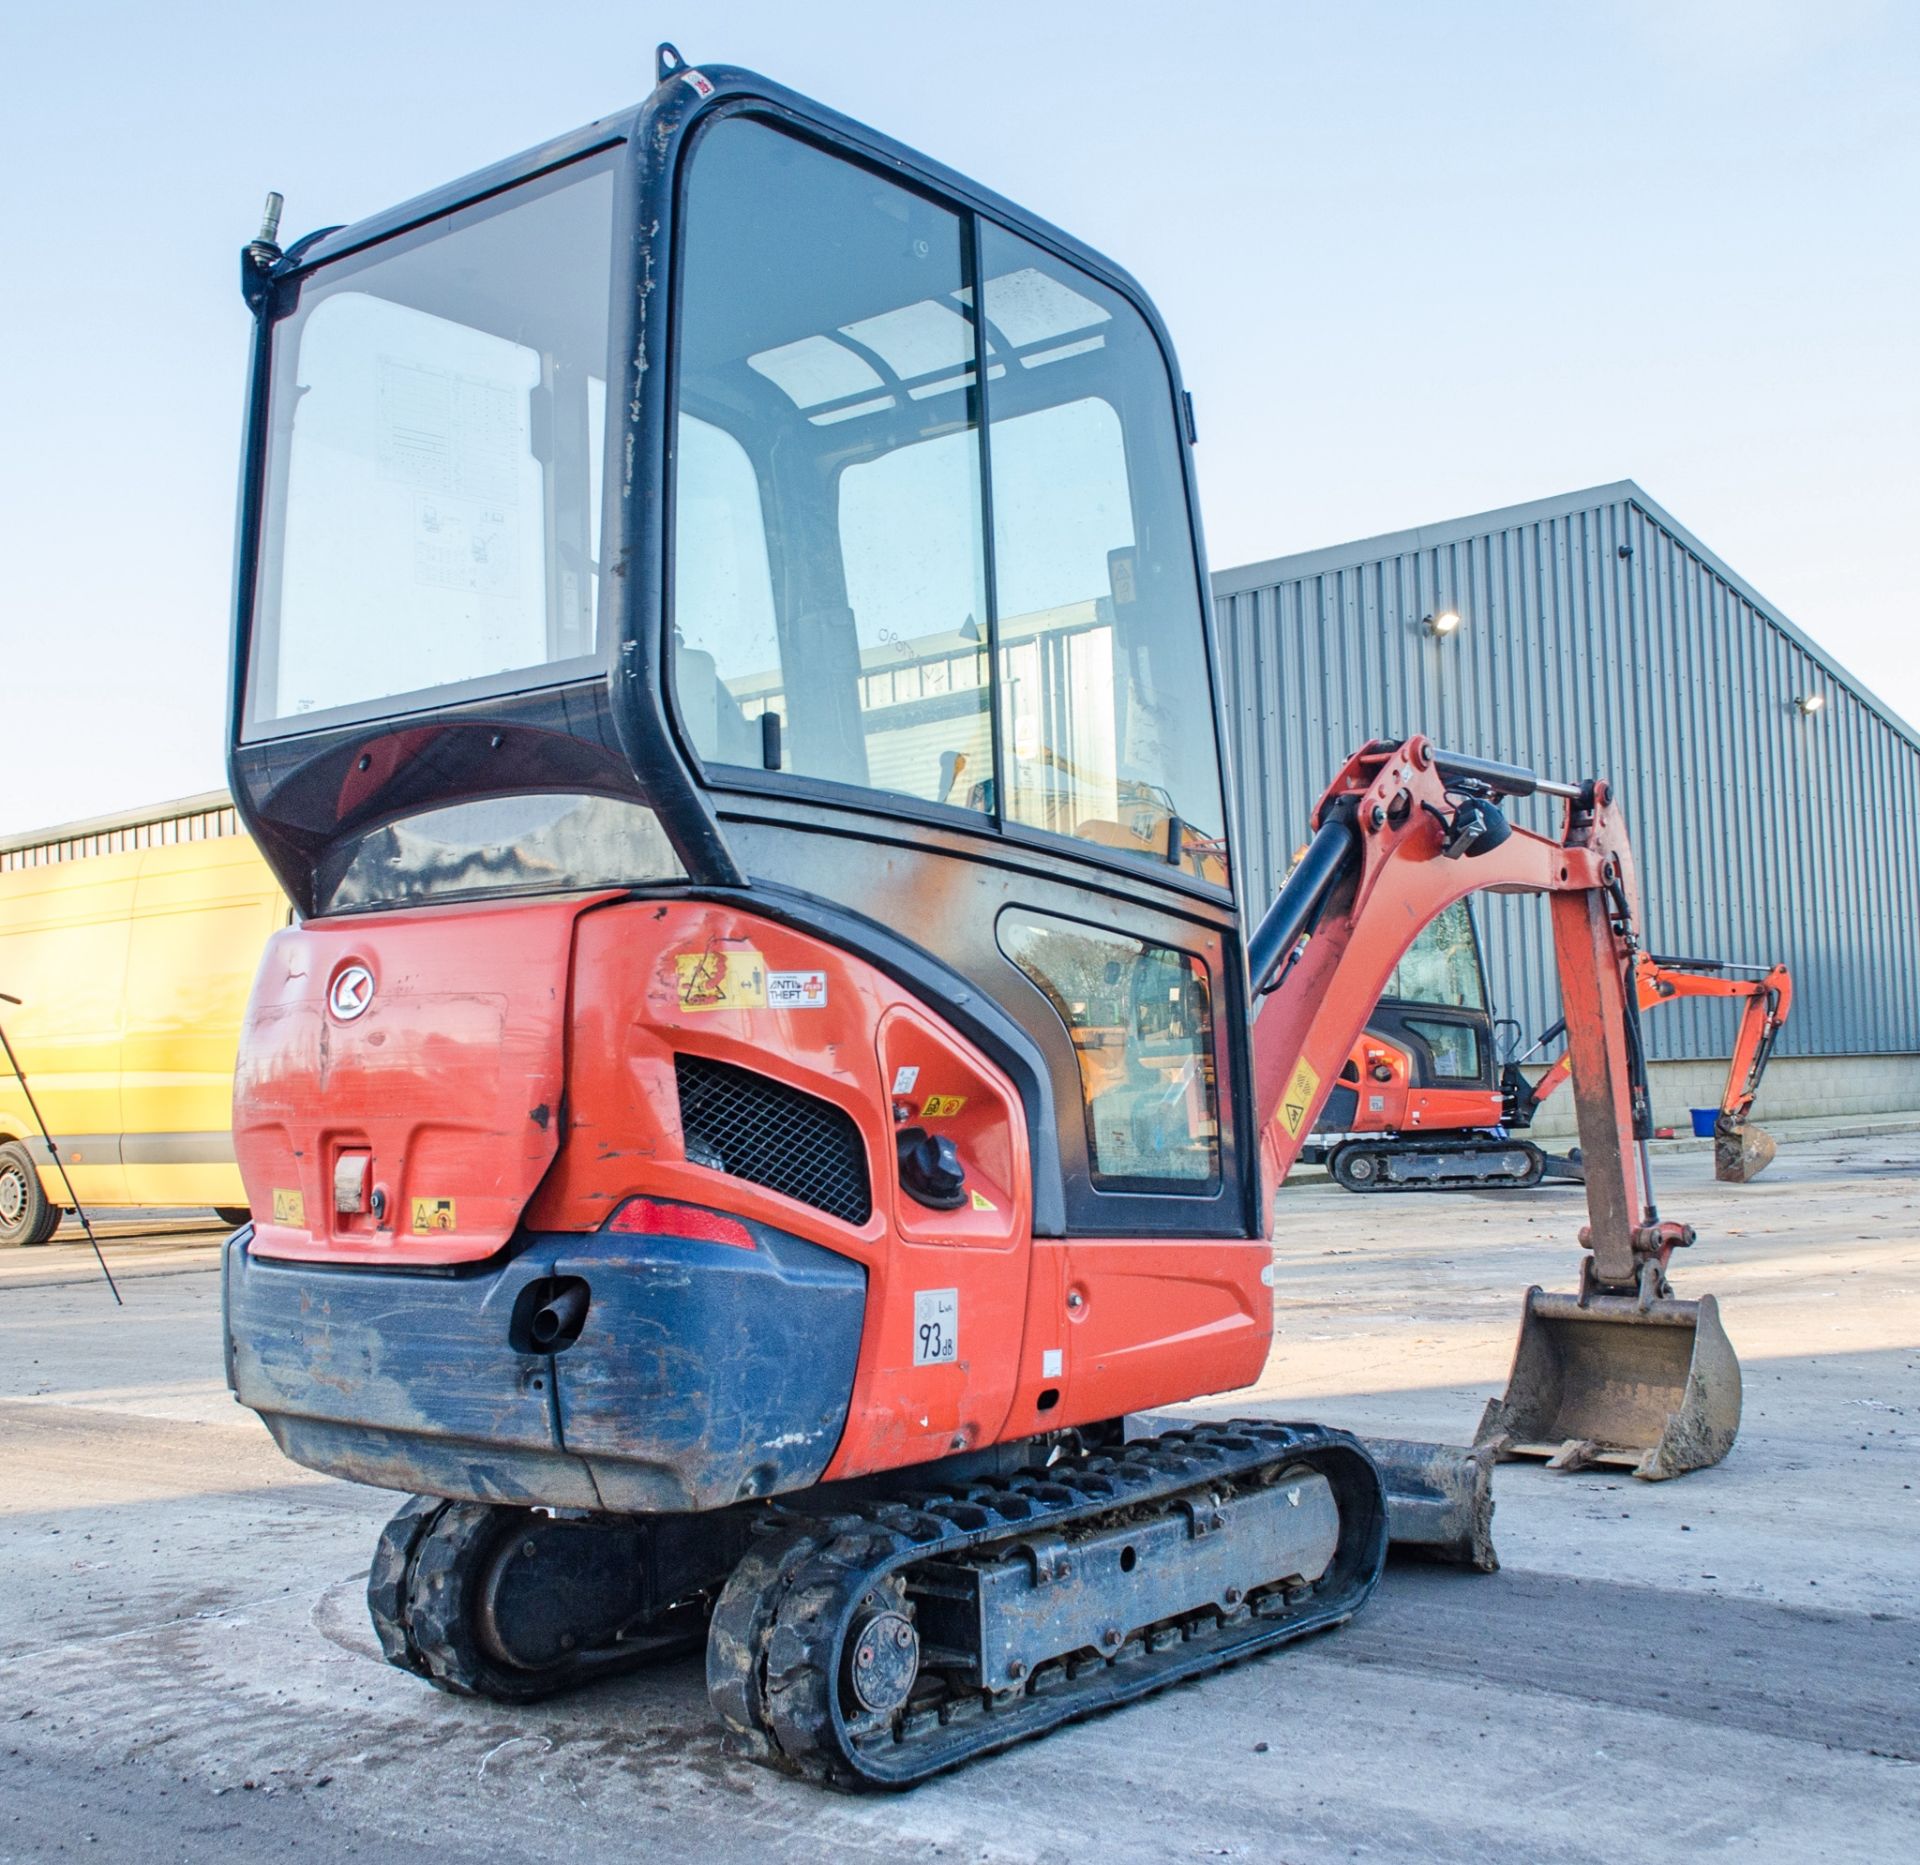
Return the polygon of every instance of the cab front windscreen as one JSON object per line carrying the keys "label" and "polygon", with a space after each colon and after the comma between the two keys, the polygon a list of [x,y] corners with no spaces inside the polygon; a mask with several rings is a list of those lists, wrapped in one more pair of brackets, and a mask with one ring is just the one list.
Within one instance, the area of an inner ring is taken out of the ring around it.
{"label": "cab front windscreen", "polygon": [[510,692],[580,676],[596,665],[615,152],[604,151],[320,268],[301,282],[297,305],[274,326],[267,460],[242,729],[249,738],[411,712],[450,700]]}

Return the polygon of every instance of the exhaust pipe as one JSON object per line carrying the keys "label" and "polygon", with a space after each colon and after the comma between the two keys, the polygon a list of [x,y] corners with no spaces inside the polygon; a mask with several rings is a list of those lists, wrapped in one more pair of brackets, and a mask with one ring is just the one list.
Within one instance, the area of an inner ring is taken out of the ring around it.
{"label": "exhaust pipe", "polygon": [[545,1304],[535,1311],[530,1322],[530,1334],[537,1350],[552,1353],[572,1344],[580,1334],[590,1302],[590,1293],[587,1283],[569,1279]]}

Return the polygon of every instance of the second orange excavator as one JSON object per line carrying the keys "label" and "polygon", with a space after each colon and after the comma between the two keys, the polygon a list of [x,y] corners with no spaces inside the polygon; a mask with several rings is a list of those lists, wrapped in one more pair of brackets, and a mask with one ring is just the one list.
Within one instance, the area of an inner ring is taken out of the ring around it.
{"label": "second orange excavator", "polygon": [[[1564,1018],[1545,1029],[1526,1052],[1495,1060],[1501,1031],[1520,1032],[1518,1023],[1492,1016],[1477,922],[1463,900],[1433,920],[1401,959],[1345,1063],[1302,1158],[1323,1165],[1342,1188],[1361,1193],[1469,1189],[1526,1189],[1549,1179],[1579,1179],[1580,1155],[1556,1156],[1525,1136],[1541,1105],[1569,1079],[1570,1063],[1566,1054],[1530,1080],[1525,1065],[1564,1040]],[[1759,1085],[1791,1006],[1792,984],[1786,964],[1745,969],[1719,960],[1638,953],[1634,971],[1637,1005],[1641,1012],[1687,998],[1735,999],[1743,1006],[1714,1128],[1716,1178],[1742,1184],[1766,1168],[1777,1152],[1772,1136],[1750,1120]]]}

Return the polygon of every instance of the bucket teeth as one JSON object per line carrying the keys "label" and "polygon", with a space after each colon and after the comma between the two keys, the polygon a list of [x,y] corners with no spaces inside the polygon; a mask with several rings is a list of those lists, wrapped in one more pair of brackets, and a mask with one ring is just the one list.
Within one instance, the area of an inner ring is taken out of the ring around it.
{"label": "bucket teeth", "polygon": [[1474,1439],[1502,1460],[1537,1457],[1559,1472],[1603,1465],[1627,1468],[1644,1481],[1664,1480],[1723,1460],[1737,1436],[1741,1410],[1741,1370],[1711,1295],[1692,1301],[1550,1294],[1535,1288],[1529,1292],[1507,1391],[1488,1404]]}

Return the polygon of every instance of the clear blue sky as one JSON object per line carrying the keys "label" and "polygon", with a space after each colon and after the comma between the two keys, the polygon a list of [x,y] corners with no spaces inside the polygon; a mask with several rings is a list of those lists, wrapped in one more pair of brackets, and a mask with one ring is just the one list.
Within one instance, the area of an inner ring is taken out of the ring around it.
{"label": "clear blue sky", "polygon": [[1113,254],[1155,293],[1198,401],[1209,552],[1216,568],[1631,476],[1906,717],[1920,721],[1920,7],[1901,0],[1557,0],[1154,5],[580,4],[89,5],[83,0],[0,15],[0,832],[145,802],[220,784],[232,505],[247,330],[234,259],[270,186],[288,196],[287,233],[359,216],[639,98],[651,85],[653,43],[762,70],[964,169]]}

